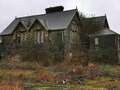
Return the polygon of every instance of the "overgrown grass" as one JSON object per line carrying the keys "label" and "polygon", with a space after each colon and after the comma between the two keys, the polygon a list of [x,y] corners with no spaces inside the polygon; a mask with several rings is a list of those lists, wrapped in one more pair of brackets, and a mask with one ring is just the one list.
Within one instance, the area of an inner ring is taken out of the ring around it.
{"label": "overgrown grass", "polygon": [[26,70],[21,70],[15,69],[17,70],[13,69],[9,70],[5,69],[0,69],[0,77],[1,81],[4,80],[9,80],[7,81],[14,80],[33,80],[35,77],[34,71]]}
{"label": "overgrown grass", "polygon": [[[56,67],[52,66],[50,67],[41,67],[33,65],[33,63],[30,63],[30,64],[26,62],[27,63],[20,63],[20,65],[15,65],[22,67],[20,68],[14,68],[10,69],[4,68],[5,69],[1,68],[0,71],[0,81],[2,82],[3,80],[11,82],[9,81],[13,81],[18,80],[25,82],[23,83],[36,83],[45,85],[48,84],[52,85],[55,84],[59,85],[63,85],[62,87],[60,86],[56,87],[50,86],[41,87],[38,86],[33,88],[33,90],[110,90],[114,90],[114,87],[116,90],[120,90],[120,81],[116,79],[115,78],[120,76],[120,66],[115,65],[98,65],[92,64],[85,67],[82,67],[74,66],[70,68],[65,70],[65,71],[60,69],[64,66],[64,65],[56,68]],[[82,80],[81,78],[85,79],[85,80],[78,84],[78,80],[79,78],[76,77],[86,74],[89,76],[92,75],[93,79],[87,78],[87,76],[85,77],[80,77],[80,79],[81,80]],[[61,80],[67,79],[66,78],[71,80],[67,82],[69,83],[64,84],[62,83],[56,83],[56,80],[58,80],[59,82],[59,78]],[[99,72],[103,74],[102,75],[97,77],[93,75]],[[30,69],[30,66],[32,66],[32,64],[34,69]],[[69,75],[71,75],[71,78],[66,77]],[[28,69],[24,69],[25,67],[29,67]],[[58,70],[56,72],[55,68]],[[68,68],[67,65],[66,68]],[[76,78],[78,79],[76,81]],[[28,66],[26,65],[29,64]],[[56,77],[56,79],[54,78]],[[75,78],[75,81],[74,79]],[[73,83],[74,82],[76,83]]]}
{"label": "overgrown grass", "polygon": [[36,87],[32,89],[35,90],[107,90],[107,88],[97,87],[99,88],[91,86],[75,85],[67,85],[69,86],[59,87]]}
{"label": "overgrown grass", "polygon": [[105,76],[107,76],[115,78],[119,78],[120,76],[120,66],[114,65],[98,65],[97,68],[97,70],[103,74]]}

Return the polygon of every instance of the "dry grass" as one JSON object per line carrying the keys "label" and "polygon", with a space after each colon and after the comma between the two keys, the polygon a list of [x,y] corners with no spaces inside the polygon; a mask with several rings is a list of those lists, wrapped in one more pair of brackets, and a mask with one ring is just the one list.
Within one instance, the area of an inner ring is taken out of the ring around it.
{"label": "dry grass", "polygon": [[22,88],[16,85],[0,85],[0,90],[22,90]]}
{"label": "dry grass", "polygon": [[22,83],[23,82],[17,81],[13,82],[3,81],[5,82],[1,82],[0,85],[0,90],[23,90]]}
{"label": "dry grass", "polygon": [[35,75],[34,76],[34,71],[28,70],[24,70],[14,69],[8,70],[10,69],[0,69],[0,79],[3,80],[26,80],[31,79],[29,80],[34,79]]}

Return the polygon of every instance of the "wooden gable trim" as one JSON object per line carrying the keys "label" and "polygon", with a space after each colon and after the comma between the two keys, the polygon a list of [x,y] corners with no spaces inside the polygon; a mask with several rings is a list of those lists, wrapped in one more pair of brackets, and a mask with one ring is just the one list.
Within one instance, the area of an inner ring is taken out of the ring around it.
{"label": "wooden gable trim", "polygon": [[[17,27],[19,27],[20,23],[21,25],[25,30],[19,32],[23,32],[27,31],[26,27],[21,23],[23,22],[19,22],[16,26],[13,32],[12,31],[12,35],[16,30]],[[10,35],[11,35],[11,34],[10,33]]]}
{"label": "wooden gable trim", "polygon": [[68,29],[72,22],[77,12],[77,9],[71,20],[70,21],[70,22],[67,27],[66,29]]}
{"label": "wooden gable trim", "polygon": [[[80,20],[78,11],[77,9],[73,17],[72,18],[72,19],[69,24],[67,28],[65,29],[68,29],[73,21],[76,15],[79,21],[79,23],[81,23]],[[78,23],[77,22],[77,24],[78,24]]]}
{"label": "wooden gable trim", "polygon": [[37,18],[35,21],[34,19],[34,21],[28,29],[28,31],[30,31],[32,27],[33,27],[36,22],[38,22],[42,27],[42,28],[46,29],[45,28]]}

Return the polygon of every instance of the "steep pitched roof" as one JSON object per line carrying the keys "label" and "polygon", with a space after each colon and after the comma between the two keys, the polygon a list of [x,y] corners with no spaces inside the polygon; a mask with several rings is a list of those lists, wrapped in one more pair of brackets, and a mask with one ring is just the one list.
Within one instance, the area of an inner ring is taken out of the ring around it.
{"label": "steep pitched roof", "polygon": [[[107,21],[106,23],[107,17],[105,16],[97,16],[99,17],[94,17],[86,18],[86,22],[88,22],[92,20],[93,20],[100,24],[102,28],[103,26],[104,28],[105,24],[109,24],[108,23]],[[109,27],[109,26],[108,25],[108,27]]]}
{"label": "steep pitched roof", "polygon": [[101,30],[105,28],[108,28],[109,30],[109,26],[106,15],[104,16],[93,17],[89,17],[85,18],[87,17],[81,19],[83,31],[84,33],[89,34],[95,33],[97,31]]}
{"label": "steep pitched roof", "polygon": [[43,26],[48,30],[57,30],[66,29],[73,18],[77,11],[76,9],[72,9],[74,10],[70,10],[61,12],[50,13],[39,15],[30,16],[17,18],[1,33],[1,35],[5,35],[12,34],[12,33],[19,22],[20,22],[27,28],[25,29],[29,29],[29,28],[32,24],[36,20],[40,21]]}

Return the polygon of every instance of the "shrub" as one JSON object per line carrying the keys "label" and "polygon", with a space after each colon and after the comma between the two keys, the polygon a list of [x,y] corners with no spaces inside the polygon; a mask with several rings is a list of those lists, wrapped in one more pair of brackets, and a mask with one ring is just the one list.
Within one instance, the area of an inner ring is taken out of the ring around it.
{"label": "shrub", "polygon": [[51,65],[52,60],[52,56],[53,56],[51,52],[50,54],[48,47],[44,44],[34,44],[34,43],[30,41],[27,41],[25,42],[21,45],[20,45],[8,50],[8,51],[12,53],[10,53],[11,56],[20,55],[20,60],[24,62],[36,62],[36,63],[48,66],[50,63]]}
{"label": "shrub", "polygon": [[103,74],[105,76],[109,76],[115,78],[119,78],[120,74],[120,67],[116,65],[115,66],[113,65],[98,65],[97,70]]}
{"label": "shrub", "polygon": [[0,83],[0,90],[23,90],[23,88],[21,82],[15,81],[17,82],[8,82]]}
{"label": "shrub", "polygon": [[35,44],[31,41],[27,41],[23,43],[21,44],[23,45],[19,45],[13,48],[8,48],[6,52],[8,52],[10,53],[6,56],[12,56],[10,57],[18,55],[20,56],[20,60],[24,62],[35,62],[42,65],[47,66],[55,64],[57,64],[57,63],[62,61],[63,57],[63,52],[59,52],[60,48],[59,48],[56,46],[52,45],[50,46],[45,43],[43,44]]}
{"label": "shrub", "polygon": [[36,72],[37,73],[36,77],[36,81],[39,82],[44,83],[53,82],[53,80],[54,76],[52,75],[53,74],[48,71],[44,69],[41,69]]}
{"label": "shrub", "polygon": [[92,49],[89,51],[89,55],[90,61],[89,59],[90,62],[101,63],[114,64],[118,62],[117,59],[117,58],[116,54],[117,56],[116,51],[115,49],[104,49],[100,48],[98,49],[94,50],[96,49]]}
{"label": "shrub", "polygon": [[33,71],[25,70],[11,70],[1,69],[0,72],[0,76],[1,80],[13,81],[16,80],[32,80],[36,77],[35,76]]}

